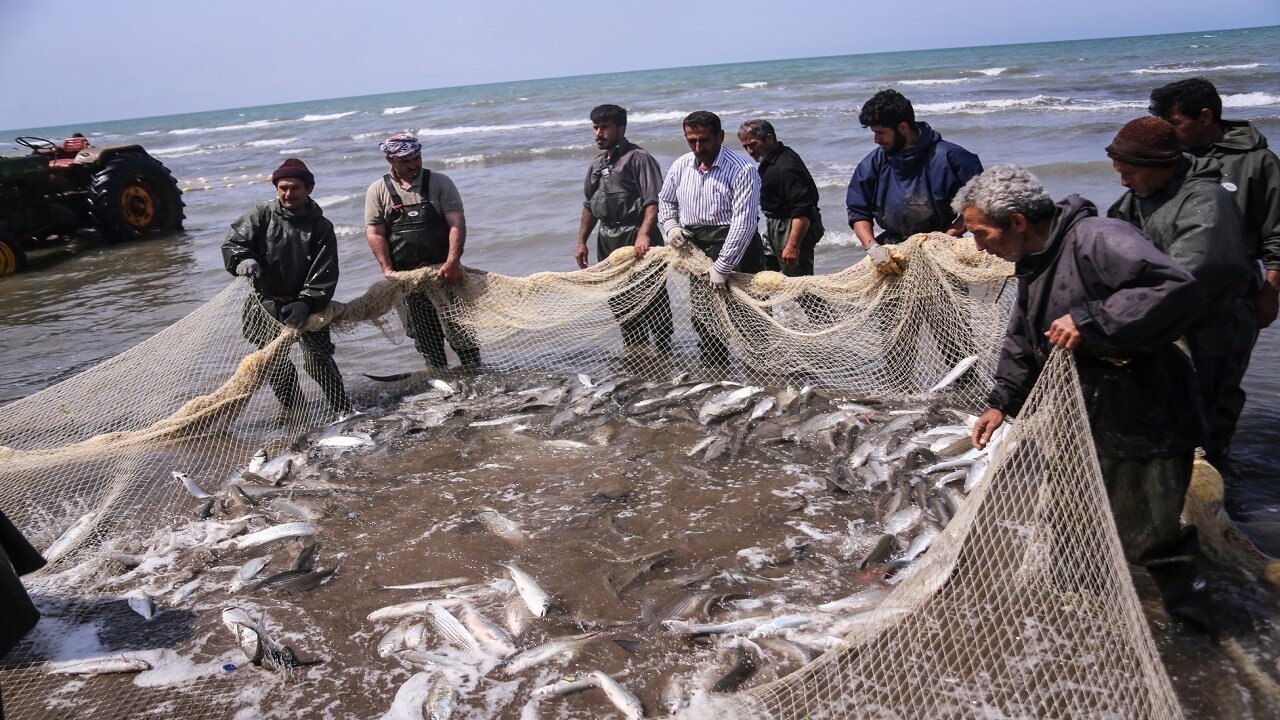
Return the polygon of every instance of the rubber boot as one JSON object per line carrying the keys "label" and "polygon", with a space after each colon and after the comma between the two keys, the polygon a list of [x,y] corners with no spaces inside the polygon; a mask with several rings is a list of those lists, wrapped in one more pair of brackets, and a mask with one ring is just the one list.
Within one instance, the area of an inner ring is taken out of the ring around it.
{"label": "rubber boot", "polygon": [[1219,630],[1214,604],[1199,570],[1198,558],[1199,552],[1198,538],[1195,528],[1186,528],[1182,538],[1165,546],[1153,549],[1141,563],[1148,569],[1160,591],[1165,609],[1171,617],[1200,632],[1216,636]]}

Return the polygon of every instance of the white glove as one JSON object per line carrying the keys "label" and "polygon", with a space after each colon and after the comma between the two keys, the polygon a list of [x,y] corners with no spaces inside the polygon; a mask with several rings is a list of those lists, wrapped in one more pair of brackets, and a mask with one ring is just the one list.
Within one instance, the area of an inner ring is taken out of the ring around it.
{"label": "white glove", "polygon": [[902,274],[902,269],[894,259],[889,246],[877,243],[866,249],[867,256],[869,257],[875,269],[882,274]]}
{"label": "white glove", "polygon": [[671,228],[666,235],[666,246],[676,249],[680,249],[688,245],[692,237],[691,233],[681,226],[678,225]]}
{"label": "white glove", "polygon": [[713,265],[708,272],[710,282],[714,290],[728,292],[728,276],[719,272]]}

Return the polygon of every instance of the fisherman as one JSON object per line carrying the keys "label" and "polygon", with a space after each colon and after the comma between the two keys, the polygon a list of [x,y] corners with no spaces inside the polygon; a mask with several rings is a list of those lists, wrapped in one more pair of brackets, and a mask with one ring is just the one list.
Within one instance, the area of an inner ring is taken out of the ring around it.
{"label": "fisherman", "polygon": [[[598,221],[597,254],[601,261],[621,247],[634,246],[636,261],[644,258],[650,246],[663,246],[663,238],[657,222],[658,195],[663,180],[657,161],[646,151],[626,139],[627,111],[618,105],[604,104],[593,108],[590,114],[596,146],[602,151],[589,166],[584,184],[585,200],[582,211],[575,260],[580,268],[586,268],[589,260],[587,240]],[[643,346],[650,337],[659,355],[670,355],[673,329],[670,305],[663,273],[652,275],[608,301],[611,309],[620,322],[623,342],[630,351]],[[652,295],[651,301],[638,313],[633,309],[637,300]]]}
{"label": "fisherman", "polygon": [[1142,231],[1195,277],[1207,302],[1186,334],[1199,387],[1199,398],[1206,422],[1205,458],[1216,467],[1226,468],[1227,452],[1244,402],[1241,384],[1256,335],[1255,287],[1250,280],[1256,276],[1256,260],[1250,260],[1250,247],[1245,238],[1242,218],[1231,194],[1220,185],[1220,164],[1212,158],[1193,158],[1180,152],[1172,124],[1155,117],[1141,117],[1124,125],[1106,151],[1127,191],[1110,209],[1107,216],[1127,221]]}
{"label": "fisherman", "polygon": [[[1216,158],[1222,166],[1222,187],[1231,193],[1243,216],[1245,235],[1250,244],[1250,258],[1264,263],[1265,280],[1255,300],[1258,314],[1257,323],[1259,329],[1267,327],[1276,319],[1280,303],[1280,160],[1268,147],[1267,138],[1248,121],[1222,120],[1222,101],[1214,85],[1202,77],[1175,82],[1155,89],[1151,93],[1149,111],[1172,125],[1179,142],[1192,156]],[[1242,394],[1237,400],[1243,406],[1244,399]]]}
{"label": "fisherman", "polygon": [[1126,558],[1147,567],[1160,589],[1169,615],[1209,633],[1216,628],[1208,598],[1199,580],[1194,529],[1184,535],[1180,527],[1180,514],[1201,432],[1190,357],[1178,341],[1194,319],[1204,299],[1194,278],[1134,227],[1120,220],[1098,218],[1094,204],[1074,194],[1055,205],[1037,178],[1021,167],[1009,165],[990,169],[965,184],[952,202],[981,250],[1015,264],[1018,292],[986,410],[973,426],[972,441],[983,449],[1006,417],[1019,414],[1054,345],[1073,351],[1101,471]]}
{"label": "fisherman", "polygon": [[[858,119],[862,126],[872,130],[876,148],[861,161],[853,173],[846,196],[848,222],[875,269],[886,276],[903,272],[889,249],[917,233],[944,232],[957,238],[965,233],[963,220],[950,210],[951,199],[966,182],[983,171],[978,156],[956,144],[946,141],[925,122],[917,122],[911,101],[893,89],[880,90],[862,106]],[[917,326],[901,317],[909,311],[891,296],[874,309],[885,345],[885,356],[893,360],[892,374],[900,392],[919,392],[913,380],[918,343]],[[945,367],[952,367],[976,353],[968,318],[941,303],[930,308],[930,317],[920,319],[930,324]],[[967,287],[955,282],[951,292],[964,298]],[[977,376],[969,376],[960,386],[960,394]],[[873,221],[883,229],[878,236],[873,233]]]}
{"label": "fisherman", "polygon": [[[261,348],[279,335],[282,324],[296,330],[303,328],[310,314],[323,310],[332,299],[339,276],[337,244],[333,226],[311,196],[315,183],[314,175],[300,159],[288,158],[270,176],[276,189],[276,201],[259,204],[234,222],[222,246],[224,265],[229,273],[251,278],[256,295],[247,299],[242,316],[242,330],[244,337]],[[333,358],[335,349],[328,327],[300,334],[305,370],[319,385],[333,411],[342,414],[353,409],[344,390],[343,379]],[[268,370],[268,382],[286,411],[298,408],[302,405],[295,367],[283,356],[278,366]],[[264,314],[277,322],[266,321]]]}
{"label": "fisherman", "polygon": [[[659,195],[659,218],[668,246],[678,249],[692,245],[713,261],[707,280],[691,278],[692,323],[699,336],[699,349],[702,363],[720,367],[727,363],[728,349],[710,324],[712,299],[708,291],[713,290],[727,296],[729,274],[733,272],[755,273],[763,269],[762,247],[757,229],[760,200],[760,178],[748,158],[723,147],[724,134],[719,116],[707,111],[694,111],[683,120],[683,133],[691,151],[677,159],[670,167]],[[730,317],[738,318],[742,315],[728,299]]]}
{"label": "fisherman", "polygon": [[[35,571],[46,565],[46,561],[4,514],[0,511],[0,612],[6,620],[0,624],[0,657],[6,655],[38,622],[40,613],[31,600],[19,577]],[[0,699],[0,718],[4,717],[2,699]]]}
{"label": "fisherman", "polygon": [[[956,144],[946,141],[925,122],[917,122],[911,102],[895,90],[887,89],[878,92],[862,106],[859,117],[862,127],[871,129],[876,148],[859,163],[849,183],[846,198],[849,225],[876,268],[885,273],[901,273],[887,246],[900,243],[916,233],[943,232],[958,237],[965,233],[963,221],[951,212],[950,203],[955,194],[969,180],[983,171],[978,156]],[[879,235],[873,234],[873,221],[883,229]]]}
{"label": "fisherman", "polygon": [[738,138],[744,150],[757,161],[760,178],[760,205],[765,217],[765,231],[763,239],[764,268],[790,277],[814,275],[814,248],[825,233],[818,204],[819,198],[817,186],[801,157],[791,148],[779,141],[772,123],[763,119],[751,119],[743,122],[738,131]]}
{"label": "fisherman", "polygon": [[[448,289],[465,281],[465,272],[461,262],[466,235],[466,224],[462,200],[454,183],[446,176],[423,167],[420,141],[410,133],[391,134],[380,146],[391,171],[368,187],[365,203],[366,239],[384,275],[436,264],[445,295],[452,304],[456,299]],[[415,347],[430,367],[446,367],[445,333],[463,366],[474,367],[480,363],[480,351],[473,334],[446,314],[442,320],[430,296],[419,288],[404,299],[400,312],[408,336],[415,340]]]}

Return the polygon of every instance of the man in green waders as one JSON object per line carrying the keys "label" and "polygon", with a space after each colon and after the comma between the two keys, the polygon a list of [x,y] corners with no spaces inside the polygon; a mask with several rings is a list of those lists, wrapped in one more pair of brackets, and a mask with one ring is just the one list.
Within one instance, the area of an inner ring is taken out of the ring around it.
{"label": "man in green waders", "polygon": [[670,168],[659,194],[659,219],[668,245],[677,249],[691,244],[714,262],[706,278],[690,278],[690,301],[692,308],[692,323],[699,337],[699,351],[703,365],[722,367],[727,364],[729,352],[722,336],[728,328],[716,328],[713,290],[726,302],[726,312],[737,332],[749,336],[751,319],[728,295],[728,278],[732,272],[755,273],[763,269],[762,242],[757,230],[760,205],[760,176],[750,159],[723,146],[724,134],[719,116],[707,111],[697,111],[684,118],[683,125],[684,136],[691,151],[677,159]]}
{"label": "man in green waders", "polygon": [[[432,172],[422,166],[421,145],[414,135],[403,133],[390,136],[380,147],[391,170],[367,189],[365,205],[366,239],[384,275],[439,264],[439,278],[446,287],[464,282],[465,272],[460,262],[465,241],[466,225],[461,197],[454,183],[445,175]],[[463,366],[477,366],[480,361],[479,348],[473,334],[446,314],[443,320],[426,292],[415,291],[405,298],[400,311],[408,336],[415,340],[415,347],[431,367],[448,366],[445,350],[445,333]]]}
{"label": "man in green waders", "polygon": [[[311,313],[323,310],[332,299],[339,276],[336,239],[333,226],[310,196],[315,184],[314,176],[300,159],[289,158],[271,175],[278,199],[255,207],[234,222],[221,248],[226,271],[251,279],[256,294],[247,297],[242,316],[242,334],[260,348],[281,334],[281,324],[295,329],[303,327]],[[321,388],[332,409],[339,414],[352,410],[333,356],[335,349],[328,326],[315,331],[302,333],[299,339],[306,371]],[[268,370],[268,384],[287,411],[302,405],[296,370],[286,357],[277,366]]]}
{"label": "man in green waders", "polygon": [[[584,188],[586,199],[582,213],[575,259],[580,268],[587,268],[589,257],[587,240],[598,222],[597,245],[598,260],[604,259],[621,247],[633,246],[637,260],[643,258],[650,247],[664,245],[657,221],[658,194],[662,183],[660,166],[649,153],[626,139],[627,112],[618,105],[604,104],[593,109],[590,114],[596,144],[602,151],[589,166]],[[669,355],[673,326],[664,273],[649,275],[609,300],[611,310],[620,323],[623,341],[629,351],[644,346],[649,337],[660,355]],[[653,298],[638,313],[635,305],[650,294]]]}

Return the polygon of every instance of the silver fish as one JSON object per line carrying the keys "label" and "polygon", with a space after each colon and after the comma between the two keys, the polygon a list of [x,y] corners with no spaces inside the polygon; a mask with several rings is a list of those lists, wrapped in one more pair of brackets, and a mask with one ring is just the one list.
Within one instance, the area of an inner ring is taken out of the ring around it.
{"label": "silver fish", "polygon": [[426,709],[433,678],[439,677],[439,673],[423,671],[412,676],[400,686],[395,695],[390,708],[382,717],[382,720],[421,720],[425,718]]}
{"label": "silver fish", "polygon": [[269,459],[264,447],[255,453],[250,460],[247,467],[247,471],[258,475]]}
{"label": "silver fish", "polygon": [[911,562],[927,550],[940,531],[937,527],[930,523],[925,525],[921,532],[917,534],[908,547],[901,559],[906,562]]}
{"label": "silver fish", "polygon": [[426,631],[427,625],[426,621],[421,621],[408,626],[404,628],[402,640],[404,647],[411,650],[425,649],[427,633]]}
{"label": "silver fish", "polygon": [[468,602],[462,602],[459,607],[459,616],[464,625],[489,653],[500,658],[505,658],[514,654],[517,650],[510,635],[506,631],[489,620]]}
{"label": "silver fish", "polygon": [[425,609],[428,619],[437,633],[457,646],[473,654],[479,654],[483,652],[475,636],[455,617],[439,604],[434,602],[428,602]]}
{"label": "silver fish", "polygon": [[263,466],[257,473],[257,474],[270,483],[278,485],[288,478],[295,464],[295,457],[290,454],[283,454],[272,459]]}
{"label": "silver fish", "polygon": [[381,589],[388,590],[416,590],[450,588],[460,586],[471,582],[469,578],[463,577],[456,577],[439,580],[423,581],[414,583],[391,585],[380,585]]}
{"label": "silver fish", "polygon": [[477,513],[476,519],[495,535],[509,543],[518,545],[526,542],[527,538],[520,524],[508,518],[492,508],[484,507],[481,512]]}
{"label": "silver fish", "polygon": [[156,610],[153,597],[143,589],[139,588],[128,594],[126,597],[129,607],[146,620],[153,619]]}
{"label": "silver fish", "polygon": [[406,628],[402,625],[397,625],[386,632],[379,641],[377,647],[377,654],[381,657],[388,657],[405,647],[405,638]]}
{"label": "silver fish", "polygon": [[200,580],[195,579],[176,589],[170,599],[171,604],[176,605],[182,603],[193,595],[199,588],[201,584]]}
{"label": "silver fish", "polygon": [[51,662],[46,665],[45,672],[49,674],[78,675],[94,676],[103,674],[132,673],[146,671],[152,668],[149,662],[138,658],[131,658],[124,655],[74,660],[55,663]]}
{"label": "silver fish", "polygon": [[608,675],[598,670],[589,673],[588,677],[594,680],[597,685],[614,705],[629,720],[637,720],[644,717],[645,712],[641,701],[632,693]]}
{"label": "silver fish", "polygon": [[732,415],[745,409],[753,398],[763,390],[759,387],[751,386],[745,386],[732,390],[726,391],[712,397],[701,406],[698,412],[698,419],[700,423],[705,425],[716,419]]}
{"label": "silver fish", "polygon": [[666,620],[661,623],[663,627],[673,634],[690,636],[712,634],[743,634],[751,632],[764,622],[765,618],[748,618],[722,623],[691,623],[677,619]]}
{"label": "silver fish", "polygon": [[937,383],[928,390],[929,393],[936,393],[948,387],[966,372],[975,365],[979,358],[979,355],[971,355],[961,360]]}
{"label": "silver fish", "polygon": [[294,522],[274,526],[252,533],[223,541],[218,546],[239,550],[255,547],[286,538],[309,536],[316,534],[316,529],[312,524],[301,522]]}
{"label": "silver fish", "polygon": [[842,598],[819,605],[818,609],[825,612],[858,612],[878,606],[888,593],[889,589],[878,586],[873,586]]}
{"label": "silver fish", "polygon": [[770,637],[777,635],[788,629],[803,627],[813,622],[813,618],[803,615],[782,615],[771,619],[756,627],[747,634],[748,639],[754,639]]}
{"label": "silver fish", "polygon": [[355,433],[341,434],[323,438],[316,442],[316,445],[326,448],[345,449],[360,447],[370,447],[376,444],[369,434],[356,432]]}
{"label": "silver fish", "polygon": [[965,467],[971,467],[978,459],[986,454],[987,450],[977,450],[976,448],[957,457],[947,460],[938,462],[921,469],[919,472],[923,475],[929,475],[944,470],[950,470]]}
{"label": "silver fish", "polygon": [[596,680],[589,678],[581,678],[575,675],[566,675],[555,682],[538,688],[531,692],[531,696],[536,699],[562,696],[586,690],[598,686]]}
{"label": "silver fish", "polygon": [[257,625],[244,610],[237,608],[230,608],[223,611],[222,616],[222,622],[235,636],[237,644],[250,662],[255,665],[261,665],[266,654],[267,644]]}
{"label": "silver fish", "polygon": [[964,491],[966,494],[972,491],[984,478],[988,463],[986,458],[981,458],[972,464],[966,477],[964,485]]}
{"label": "silver fish", "polygon": [[42,554],[49,563],[54,562],[78,545],[83,538],[92,528],[97,516],[97,511],[87,513],[79,518],[65,531]]}
{"label": "silver fish", "polygon": [[515,676],[528,669],[562,656],[572,656],[597,636],[597,631],[587,634],[567,638],[552,640],[532,648],[527,649],[508,659],[502,665],[504,672],[509,676]]}
{"label": "silver fish", "polygon": [[522,414],[513,414],[490,420],[470,422],[469,427],[491,427],[517,423],[521,421],[536,416],[532,413],[526,413]]}
{"label": "silver fish", "polygon": [[578,373],[576,377],[580,384],[582,384],[584,388],[590,389],[596,387],[596,385],[589,376],[583,373]]}
{"label": "silver fish", "polygon": [[185,473],[178,471],[172,471],[171,474],[173,478],[183,484],[184,488],[196,499],[205,499],[211,497],[210,494],[201,489],[197,482]]}
{"label": "silver fish", "polygon": [[549,594],[529,575],[513,563],[499,563],[508,570],[516,585],[517,591],[535,617],[545,617],[554,604]]}
{"label": "silver fish", "polygon": [[922,508],[912,504],[901,509],[889,516],[885,522],[885,533],[892,535],[899,535],[910,532],[920,525],[924,514]]}
{"label": "silver fish", "polygon": [[457,698],[457,690],[443,673],[436,673],[432,679],[429,686],[426,703],[426,720],[447,720],[451,717],[456,706]]}

